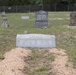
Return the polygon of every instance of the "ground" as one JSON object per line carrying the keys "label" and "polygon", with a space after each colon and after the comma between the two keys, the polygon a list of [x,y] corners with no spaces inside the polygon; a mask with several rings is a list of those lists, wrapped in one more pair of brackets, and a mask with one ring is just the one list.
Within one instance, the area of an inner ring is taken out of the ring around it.
{"label": "ground", "polygon": [[20,71],[24,70],[23,69],[25,65],[24,59],[24,55],[26,58],[30,53],[32,51],[30,51],[27,49],[28,50],[20,48],[15,48],[17,49],[12,49],[12,50],[8,52],[4,55],[5,59],[0,62],[0,75],[24,75],[24,73]]}
{"label": "ground", "polygon": [[[0,59],[2,64],[2,60],[4,61],[5,59],[4,54],[12,49],[16,47],[16,35],[19,34],[24,34],[24,31],[28,31],[28,33],[48,34],[55,35],[56,37],[56,47],[59,51],[59,47],[62,51],[63,49],[65,50],[68,57],[68,62],[70,62],[73,64],[69,66],[73,66],[74,69],[76,69],[76,26],[69,26],[70,20],[70,12],[48,12],[48,16],[49,28],[44,29],[42,28],[34,28],[35,22],[35,14],[33,11],[32,13],[30,12],[28,13],[6,13],[9,26],[10,27],[6,28],[2,27],[2,18],[1,16],[0,18]],[[59,61],[61,60],[60,56],[64,59],[65,57],[66,59],[66,56],[62,57],[61,55],[59,56],[60,55],[55,54],[58,56],[55,56],[52,54],[48,54],[48,52],[47,52],[42,49],[40,50],[42,50],[41,54],[42,52],[42,56],[39,52],[41,51],[38,50],[34,51],[36,50],[33,50],[32,55],[33,56],[28,56],[28,58],[25,58],[25,62],[26,62],[25,64],[29,63],[29,65],[32,63],[32,66],[30,67],[32,70],[32,67],[37,68],[37,66],[35,65],[34,67],[34,65],[38,60],[41,64],[42,61],[45,62],[43,67],[43,64],[42,67],[40,67],[37,69],[33,71],[30,71],[29,67],[30,66],[24,67],[27,72],[26,68],[32,73],[31,74],[36,75],[36,73],[43,73],[43,75],[44,75],[43,71],[44,73],[45,71],[45,75],[47,75],[45,70],[47,70],[47,72],[52,74],[53,75],[56,73],[51,72],[52,68],[52,65],[54,65],[49,63],[51,62],[52,64],[53,60],[55,62],[54,60]],[[21,19],[21,16],[29,16],[29,19],[27,20],[23,19],[25,20]],[[51,65],[49,68],[48,65],[45,64],[47,63],[49,64]],[[58,60],[56,60],[56,57],[58,58],[60,58],[60,59]],[[28,71],[27,73],[30,75],[30,73]],[[55,66],[62,64],[60,63]],[[37,64],[40,65],[38,62]],[[1,15],[1,14],[0,12],[0,17]],[[46,52],[47,54],[47,55],[45,54]],[[68,66],[68,64],[65,65]],[[50,71],[48,70],[51,69]],[[32,60],[33,58],[33,62]],[[27,63],[26,61],[27,59]],[[62,65],[61,67],[63,67]],[[37,54],[38,53],[40,54]],[[49,59],[50,57],[50,60]],[[46,61],[47,59],[47,62]]]}
{"label": "ground", "polygon": [[54,62],[51,64],[54,66],[53,69],[56,73],[56,75],[75,75],[76,73],[76,69],[74,69],[71,62],[68,62],[68,57],[64,49],[52,49],[54,50],[50,49],[50,52],[53,53],[54,56],[56,57]]}
{"label": "ground", "polygon": [[[36,50],[32,49],[16,48],[14,49],[13,49],[5,54],[4,56],[5,58],[4,60],[0,61],[0,75],[76,75],[76,69],[74,69],[71,62],[68,62],[68,57],[65,50],[63,49],[58,49],[54,48],[50,49],[34,49]],[[48,54],[51,54],[51,57],[49,57],[50,55]],[[49,59],[51,58],[52,60]],[[54,56],[52,56],[53,54]],[[55,56],[55,58],[53,57]]]}

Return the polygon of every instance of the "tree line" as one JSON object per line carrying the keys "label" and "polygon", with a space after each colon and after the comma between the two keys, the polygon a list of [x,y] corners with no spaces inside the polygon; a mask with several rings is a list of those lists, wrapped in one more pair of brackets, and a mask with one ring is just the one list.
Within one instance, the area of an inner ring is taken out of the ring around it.
{"label": "tree line", "polygon": [[37,5],[48,4],[52,4],[59,3],[63,1],[70,3],[76,3],[76,0],[0,0],[0,6],[8,6],[21,5]]}

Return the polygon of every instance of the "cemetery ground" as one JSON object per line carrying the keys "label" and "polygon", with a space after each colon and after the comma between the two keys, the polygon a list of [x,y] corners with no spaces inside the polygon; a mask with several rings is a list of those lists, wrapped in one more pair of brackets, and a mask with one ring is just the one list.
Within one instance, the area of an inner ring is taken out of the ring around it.
{"label": "cemetery ground", "polygon": [[[69,59],[68,62],[70,61],[73,65],[73,68],[76,69],[76,26],[69,26],[70,20],[70,12],[49,12],[48,14],[49,28],[37,28],[33,27],[35,26],[35,14],[33,13],[7,13],[7,16],[9,27],[6,28],[2,27],[1,28],[2,22],[2,18],[1,16],[0,18],[0,58],[1,60],[4,59],[4,54],[10,50],[16,47],[16,35],[19,34],[24,34],[24,31],[28,30],[28,33],[38,33],[45,34],[56,35],[56,48],[60,50],[62,49],[64,51],[65,49],[65,52],[67,55]],[[51,63],[55,61],[56,58],[57,57],[52,54],[56,54],[51,52],[51,55],[48,51],[50,50],[48,49],[36,49],[28,48],[32,51],[32,55],[27,57],[27,59],[25,56],[25,61],[28,61],[25,63],[29,63],[30,64],[28,65],[32,67],[27,67],[25,65],[25,69],[27,68],[27,70],[26,70],[28,75],[55,75],[55,72],[54,74],[51,70],[51,72],[49,72],[49,69],[52,69],[52,63],[49,67],[50,61]],[[29,19],[21,19],[21,16],[29,16]],[[39,66],[39,62],[43,64],[43,66],[42,64],[40,68]],[[68,63],[64,65],[67,67],[70,65]],[[54,52],[59,52],[56,49],[52,49],[56,51]],[[0,12],[0,17],[1,15],[1,14]],[[33,69],[33,71],[30,70]],[[65,75],[70,75],[68,74],[67,74]],[[60,55],[59,53],[57,54]],[[63,56],[65,56],[64,54]],[[64,61],[66,61],[65,59]],[[32,66],[31,65],[32,63]],[[37,69],[34,69],[35,68]]]}

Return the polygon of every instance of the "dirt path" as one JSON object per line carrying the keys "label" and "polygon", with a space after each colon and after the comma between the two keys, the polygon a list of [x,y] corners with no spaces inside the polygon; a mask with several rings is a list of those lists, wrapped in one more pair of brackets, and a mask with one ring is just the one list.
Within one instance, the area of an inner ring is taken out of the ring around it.
{"label": "dirt path", "polygon": [[4,57],[5,55],[5,59],[4,60],[0,62],[0,75],[26,75],[22,72],[23,70],[25,65],[24,58],[25,57],[26,57],[32,52],[30,50],[21,48],[16,48],[14,49],[13,49],[5,54]]}
{"label": "dirt path", "polygon": [[[68,65],[70,63],[68,62],[68,57],[67,54],[65,53],[65,50],[62,49],[50,49],[50,52],[56,57],[54,62],[51,64],[55,67],[53,67],[53,71],[56,72],[56,75],[76,75],[76,69],[73,69],[72,66]],[[67,65],[68,65],[68,66]]]}

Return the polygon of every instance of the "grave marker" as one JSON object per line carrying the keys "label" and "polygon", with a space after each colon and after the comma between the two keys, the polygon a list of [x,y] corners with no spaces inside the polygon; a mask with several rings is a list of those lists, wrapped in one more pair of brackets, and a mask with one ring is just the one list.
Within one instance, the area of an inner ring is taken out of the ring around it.
{"label": "grave marker", "polygon": [[21,16],[21,19],[29,19],[29,16]]}
{"label": "grave marker", "polygon": [[48,27],[48,12],[42,11],[42,10],[35,13],[36,17],[35,26],[37,28]]}
{"label": "grave marker", "polygon": [[76,26],[76,12],[71,12],[70,15],[70,24],[68,25],[72,26]]}

